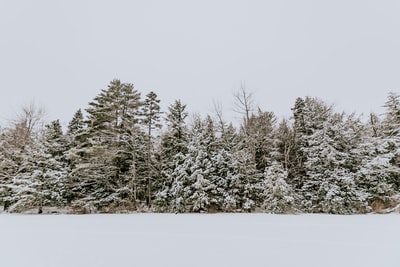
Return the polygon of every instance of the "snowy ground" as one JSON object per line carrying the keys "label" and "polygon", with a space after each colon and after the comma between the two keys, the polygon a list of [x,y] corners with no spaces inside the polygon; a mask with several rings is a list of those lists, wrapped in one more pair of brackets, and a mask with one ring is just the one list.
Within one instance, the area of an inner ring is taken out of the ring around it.
{"label": "snowy ground", "polygon": [[251,266],[287,266],[296,267],[301,266],[314,267],[338,266],[365,267],[371,266],[400,267],[400,215],[331,216],[327,215],[286,215],[238,214],[194,215],[136,214],[129,215],[0,215],[0,266],[9,267],[37,267],[140,266],[181,267],[204,266]]}

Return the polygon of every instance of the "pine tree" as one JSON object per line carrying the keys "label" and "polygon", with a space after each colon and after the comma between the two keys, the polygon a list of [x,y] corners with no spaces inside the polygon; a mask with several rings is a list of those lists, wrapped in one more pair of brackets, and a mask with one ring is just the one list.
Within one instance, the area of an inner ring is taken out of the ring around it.
{"label": "pine tree", "polygon": [[302,187],[305,176],[305,170],[304,163],[307,159],[305,154],[302,148],[306,147],[307,143],[304,137],[308,134],[308,130],[305,124],[306,115],[305,106],[305,100],[301,98],[297,98],[295,102],[294,108],[292,109],[294,122],[293,125],[293,149],[291,154],[289,154],[290,158],[290,167],[288,170],[288,181],[294,188],[299,189]]}
{"label": "pine tree", "polygon": [[17,150],[9,143],[10,139],[10,129],[0,129],[0,190],[0,203],[3,207],[3,210],[7,210],[10,203],[8,199],[10,197],[11,193],[10,185],[12,181],[12,178],[15,174],[18,169],[18,165],[21,157]]}
{"label": "pine tree", "polygon": [[383,209],[392,207],[394,204],[393,199],[398,191],[396,190],[398,183],[398,179],[392,180],[392,174],[396,174],[396,168],[390,163],[394,155],[392,147],[386,138],[382,137],[373,137],[371,136],[364,139],[360,149],[360,152],[362,156],[362,162],[360,170],[357,173],[357,179],[359,186],[366,194],[367,200],[373,211],[381,212]]}
{"label": "pine tree", "polygon": [[147,94],[142,107],[142,117],[143,115],[142,124],[146,128],[147,136],[147,148],[146,171],[142,173],[142,177],[145,181],[146,187],[146,206],[151,207],[153,196],[153,187],[155,187],[155,190],[159,190],[160,186],[160,176],[155,166],[159,165],[155,161],[154,145],[153,138],[153,130],[161,128],[160,119],[161,113],[159,105],[160,101],[157,96],[153,91]]}
{"label": "pine tree", "polygon": [[73,116],[72,120],[69,123],[67,129],[67,135],[71,135],[74,136],[83,131],[85,127],[85,124],[83,115],[81,109],[78,109]]}
{"label": "pine tree", "polygon": [[88,114],[87,126],[82,133],[76,135],[75,140],[80,142],[68,152],[68,158],[71,162],[72,168],[70,179],[76,199],[75,206],[89,212],[99,210],[106,210],[126,207],[132,208],[134,188],[130,187],[131,172],[135,155],[134,146],[139,118],[139,110],[141,106],[140,95],[131,84],[122,83],[118,80],[112,80],[107,89],[103,89],[94,99],[86,110]]}
{"label": "pine tree", "polygon": [[359,170],[361,161],[357,152],[360,144],[358,133],[360,128],[360,122],[351,118],[345,120],[345,116],[342,112],[341,114],[333,114],[326,123],[323,130],[316,132],[314,136],[315,143],[319,143],[319,146],[313,146],[309,149],[318,155],[318,159],[313,158],[307,162],[308,173],[310,178],[303,187],[306,188],[313,183],[312,180],[317,181],[318,186],[317,193],[314,197],[319,198],[318,203],[310,209],[330,213],[350,214],[367,211],[366,195],[360,189],[357,184],[357,171]]}
{"label": "pine tree", "polygon": [[16,120],[12,122],[11,126],[3,130],[1,134],[0,159],[1,157],[0,170],[0,203],[3,204],[5,210],[8,210],[12,202],[13,192],[13,182],[14,178],[18,172],[24,159],[36,140],[41,128],[42,123],[42,119],[45,113],[44,109],[38,107],[33,103],[29,104],[31,105],[23,106],[21,111]]}
{"label": "pine tree", "polygon": [[171,207],[174,212],[192,212],[207,211],[210,204],[210,193],[213,189],[215,185],[210,181],[214,168],[211,160],[212,152],[212,144],[214,140],[214,130],[211,119],[208,117],[204,122],[199,118],[195,118],[194,124],[191,131],[188,144],[188,150],[184,157],[182,158],[177,157],[176,160],[182,160],[181,164],[176,164],[176,169],[172,172],[173,182],[171,186],[170,193],[172,200]]}
{"label": "pine tree", "polygon": [[251,151],[244,147],[239,143],[232,154],[231,163],[232,172],[228,177],[227,175],[228,181],[227,192],[232,202],[236,203],[236,210],[245,211],[249,212],[253,210],[257,207],[261,207],[263,200],[263,195],[262,174],[257,170],[256,165],[253,159]]}
{"label": "pine tree", "polygon": [[277,162],[273,162],[270,166],[265,169],[264,176],[264,199],[263,208],[266,212],[271,213],[292,213],[298,211],[297,204],[298,198],[294,191],[291,187],[286,181],[287,177],[287,173],[284,169],[282,165]]}
{"label": "pine tree", "polygon": [[71,146],[77,146],[80,138],[79,139],[80,135],[84,133],[86,128],[86,124],[84,120],[83,114],[81,110],[82,109],[78,109],[73,116],[72,120],[69,123],[67,129],[66,135],[70,144],[68,145]]}
{"label": "pine tree", "polygon": [[161,144],[160,148],[161,166],[162,171],[161,176],[161,186],[156,196],[156,200],[157,208],[162,211],[169,209],[169,205],[172,201],[172,198],[170,194],[171,187],[175,177],[174,170],[182,163],[184,155],[187,153],[188,129],[185,121],[188,115],[186,111],[186,105],[182,104],[180,100],[177,100],[168,107],[168,111],[166,117],[167,130],[161,136]]}
{"label": "pine tree", "polygon": [[274,139],[273,137],[274,145],[273,143],[274,150],[272,153],[272,159],[276,161],[281,163],[283,167],[286,172],[294,168],[295,156],[295,151],[294,132],[292,127],[287,120],[282,120],[279,125],[277,129],[275,129],[274,134]]}
{"label": "pine tree", "polygon": [[400,95],[394,93],[390,93],[385,104],[386,112],[382,122],[375,116],[371,116],[370,129],[370,134],[365,137],[361,151],[363,155],[363,159],[362,167],[359,172],[359,183],[368,195],[368,201],[374,211],[380,212],[385,209],[394,207],[400,203],[400,120]]}
{"label": "pine tree", "polygon": [[39,213],[43,212],[43,207],[47,206],[54,207],[61,207],[65,205],[64,198],[66,191],[65,184],[68,171],[66,161],[64,157],[64,153],[66,149],[66,145],[59,120],[52,122],[46,126],[43,135],[39,138],[27,149],[19,168],[13,179],[11,185],[12,193],[9,199],[10,203],[9,211],[21,211],[32,208],[38,208]]}
{"label": "pine tree", "polygon": [[400,134],[400,94],[397,94],[392,92],[388,94],[387,100],[384,106],[386,108],[386,112],[385,117],[383,122],[383,126],[386,136],[392,136],[390,137],[399,136]]}
{"label": "pine tree", "polygon": [[185,143],[187,140],[187,127],[185,121],[188,115],[186,111],[186,105],[182,104],[180,100],[176,100],[172,105],[168,107],[168,112],[166,117],[167,125],[168,129],[165,135],[163,135],[162,144],[164,157],[168,162],[168,159],[172,159],[177,153],[186,153],[186,148]]}
{"label": "pine tree", "polygon": [[293,173],[299,175],[295,181],[294,185],[298,192],[303,197],[302,204],[303,208],[308,212],[347,213],[352,213],[365,210],[365,197],[362,193],[358,191],[356,180],[356,173],[360,163],[354,156],[353,150],[357,148],[356,136],[353,130],[357,128],[357,121],[351,120],[344,121],[345,115],[334,113],[332,109],[319,99],[307,98],[304,101],[300,99],[296,100],[295,117],[295,144],[297,164]]}

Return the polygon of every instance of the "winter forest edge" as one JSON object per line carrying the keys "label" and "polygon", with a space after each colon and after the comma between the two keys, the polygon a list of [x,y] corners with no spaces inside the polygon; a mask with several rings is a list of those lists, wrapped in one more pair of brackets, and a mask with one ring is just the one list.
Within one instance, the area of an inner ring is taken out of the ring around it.
{"label": "winter forest edge", "polygon": [[114,80],[90,102],[85,110],[77,110],[64,133],[58,119],[42,126],[43,110],[32,105],[23,108],[19,117],[6,127],[0,129],[0,212],[73,213],[173,212],[177,213],[198,212],[326,213],[335,214],[386,213],[400,210],[400,94],[390,92],[384,105],[386,111],[383,115],[369,114],[367,120],[362,120],[359,116],[336,111],[320,99],[309,97],[297,98],[292,109],[292,118],[279,120],[273,113],[253,106],[252,95],[242,89],[234,97],[237,109],[243,118],[239,127],[225,121],[217,107],[213,117],[194,115],[189,119],[185,104],[177,100],[169,106],[166,112],[161,112],[158,97],[153,91],[144,97],[129,83]]}

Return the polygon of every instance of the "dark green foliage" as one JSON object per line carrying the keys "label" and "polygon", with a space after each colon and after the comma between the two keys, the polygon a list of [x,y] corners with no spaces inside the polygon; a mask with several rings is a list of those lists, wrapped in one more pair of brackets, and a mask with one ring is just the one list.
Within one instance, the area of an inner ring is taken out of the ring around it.
{"label": "dark green foliage", "polygon": [[75,136],[83,131],[85,127],[85,124],[83,116],[81,109],[78,109],[74,115],[73,116],[72,120],[69,122],[67,130],[67,135],[74,136]]}
{"label": "dark green foliage", "polygon": [[154,190],[159,190],[161,186],[161,180],[160,173],[157,169],[158,163],[155,158],[153,139],[153,130],[161,128],[160,119],[161,112],[159,105],[160,101],[157,96],[154,92],[151,92],[146,95],[146,99],[144,100],[141,113],[142,117],[141,123],[145,128],[147,134],[145,142],[147,147],[146,150],[147,156],[144,162],[144,170],[140,174],[141,178],[146,185],[146,204],[149,208],[152,202]]}
{"label": "dark green foliage", "polygon": [[[141,106],[140,95],[131,84],[122,83],[118,80],[113,80],[108,87],[95,97],[86,110],[88,114],[87,125],[83,131],[79,129],[74,138],[76,143],[67,154],[73,168],[70,174],[70,187],[77,206],[85,206],[86,211],[99,210],[106,210],[112,207],[114,208],[121,204],[130,207],[133,202],[133,188],[128,188],[129,175],[136,152],[134,149],[135,139],[138,132],[139,110]],[[79,122],[80,113],[74,117]]]}

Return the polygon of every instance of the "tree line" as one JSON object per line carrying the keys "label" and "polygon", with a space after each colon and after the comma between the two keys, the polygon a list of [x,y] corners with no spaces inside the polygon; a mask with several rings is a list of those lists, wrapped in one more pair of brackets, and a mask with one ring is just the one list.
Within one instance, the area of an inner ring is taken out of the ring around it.
{"label": "tree line", "polygon": [[368,121],[363,121],[359,116],[336,111],[320,99],[311,97],[297,98],[292,109],[293,114],[289,120],[279,120],[271,111],[264,111],[253,105],[253,96],[243,89],[235,96],[238,111],[243,115],[239,127],[225,121],[220,110],[216,108],[215,117],[195,115],[189,120],[186,105],[179,100],[171,104],[165,113],[161,112],[159,99],[156,93],[150,92],[143,98],[132,84],[114,80],[90,102],[85,110],[77,110],[64,133],[58,119],[42,126],[43,110],[31,105],[23,108],[20,116],[8,126],[0,129],[0,202],[3,212],[22,212],[34,209],[40,213],[49,208],[72,213],[123,212],[145,211],[162,212],[241,212],[350,214],[374,212],[388,212],[400,207],[400,94],[390,92],[384,105],[386,111],[383,115],[369,114]]}

